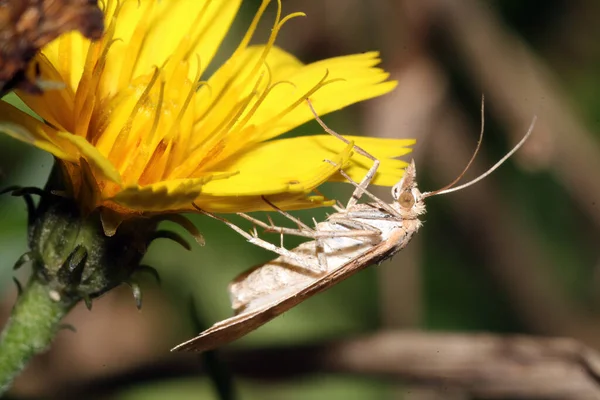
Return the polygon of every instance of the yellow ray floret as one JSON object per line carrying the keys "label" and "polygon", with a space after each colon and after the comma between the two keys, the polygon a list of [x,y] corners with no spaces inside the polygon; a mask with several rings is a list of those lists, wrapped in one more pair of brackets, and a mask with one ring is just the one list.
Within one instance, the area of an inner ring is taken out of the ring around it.
{"label": "yellow ray floret", "polygon": [[[263,0],[250,26],[232,55],[208,77],[206,71],[240,7],[241,0],[106,0],[100,3],[105,13],[106,32],[102,40],[91,42],[75,32],[63,36],[49,45],[35,59],[43,80],[55,82],[57,88],[38,95],[19,93],[20,97],[41,119],[33,118],[5,103],[0,103],[0,130],[17,139],[48,151],[60,161],[69,192],[86,211],[102,207],[113,222],[136,215],[190,211],[192,201],[208,211],[233,212],[266,209],[260,196],[267,196],[281,207],[288,209],[312,207],[328,203],[323,197],[312,195],[315,188],[327,180],[341,180],[338,170],[343,167],[353,179],[360,180],[372,164],[370,160],[354,154],[352,147],[329,135],[320,135],[283,139],[276,138],[314,118],[305,100],[309,97],[320,115],[387,93],[397,85],[377,65],[380,61],[376,52],[338,57],[307,64],[274,45],[275,38],[285,23],[301,13],[282,16],[280,2],[267,44],[248,46],[258,23],[270,2]],[[383,162],[373,184],[391,186],[399,179],[406,164],[396,158],[408,153],[413,140],[376,139],[348,136],[349,140],[363,147]]]}

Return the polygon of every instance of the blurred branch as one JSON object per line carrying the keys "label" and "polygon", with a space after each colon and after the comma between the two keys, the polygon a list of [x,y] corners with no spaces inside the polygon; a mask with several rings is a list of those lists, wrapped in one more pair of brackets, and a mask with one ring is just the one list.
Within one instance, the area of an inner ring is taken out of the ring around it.
{"label": "blurred branch", "polygon": [[600,210],[591,199],[600,198],[600,183],[595,173],[600,170],[600,147],[593,134],[586,129],[565,98],[553,75],[522,40],[503,29],[498,19],[484,2],[472,1],[427,0],[429,10],[435,15],[435,19],[442,25],[464,58],[464,64],[474,78],[479,81],[492,107],[511,129],[515,138],[520,136],[534,114],[539,116],[536,132],[529,144],[525,146],[522,160],[536,161],[534,166],[538,168],[548,167],[570,192],[579,205],[594,221],[600,228]]}
{"label": "blurred branch", "polygon": [[[589,171],[600,170],[600,150],[592,135],[584,129],[565,103],[547,71],[518,38],[505,33],[493,13],[476,1],[456,2],[440,0],[429,0],[419,3],[407,1],[402,3],[414,25],[429,27],[441,24],[465,56],[466,66],[481,83],[487,98],[486,108],[492,108],[504,121],[516,139],[523,135],[534,114],[538,113],[539,117],[532,139],[516,156],[530,167],[549,168],[600,226],[600,211],[590,199],[600,196],[600,184]],[[544,253],[533,231],[516,216],[511,205],[502,201],[502,193],[494,187],[493,176],[466,191],[450,195],[445,199],[452,203],[459,229],[472,240],[479,255],[486,258],[484,263],[511,300],[513,309],[528,328],[538,333],[574,337],[600,349],[600,326],[594,316],[573,302],[559,283],[551,275],[553,261]],[[427,131],[437,139],[428,142],[428,159],[421,165],[427,165],[441,185],[451,181],[471,155],[474,137],[466,134],[469,130],[474,134],[476,128],[467,127],[458,105],[449,95],[447,77],[434,59],[423,52],[420,57],[415,54],[403,64],[403,74],[397,74],[403,84],[394,93],[379,100],[379,106],[371,115],[369,132],[382,132],[386,135],[398,135],[399,130],[419,135]],[[484,157],[481,153],[472,170],[483,171]],[[422,115],[410,124],[399,110],[406,110],[409,116]],[[421,72],[410,79],[403,77],[414,68]],[[410,87],[416,87],[411,96],[401,96],[402,92],[411,93]],[[421,31],[420,39],[428,36]]]}
{"label": "blurred branch", "polygon": [[[600,354],[571,339],[513,336],[506,337],[483,334],[434,334],[415,332],[388,331],[365,337],[316,345],[224,352],[223,356],[233,372],[241,377],[267,381],[295,379],[305,375],[328,373],[365,375],[374,377],[444,388],[449,391],[459,390],[484,399],[596,399],[600,397]],[[123,374],[84,383],[77,383],[56,394],[55,398],[68,399],[88,397],[92,394],[98,397],[113,393],[127,386],[161,380],[205,375],[195,355],[175,355],[159,362],[139,367]]]}
{"label": "blurred branch", "polygon": [[[468,190],[454,193],[444,200],[450,202],[456,215],[457,226],[475,245],[479,256],[485,257],[484,265],[488,268],[512,301],[512,307],[526,326],[535,332],[550,335],[574,337],[595,348],[600,348],[600,326],[594,316],[577,306],[568,296],[564,289],[549,273],[554,262],[545,254],[530,227],[515,214],[509,204],[503,201],[502,193],[495,189],[492,177],[484,180]],[[439,129],[443,129],[431,143],[428,165],[442,184],[452,179],[454,172],[460,170],[472,151],[466,148],[468,127],[463,120],[459,111],[449,103],[446,113],[438,118]],[[485,161],[483,155],[479,155],[471,169],[478,171],[484,170],[482,163],[491,164]],[[526,124],[521,131],[526,132]]]}

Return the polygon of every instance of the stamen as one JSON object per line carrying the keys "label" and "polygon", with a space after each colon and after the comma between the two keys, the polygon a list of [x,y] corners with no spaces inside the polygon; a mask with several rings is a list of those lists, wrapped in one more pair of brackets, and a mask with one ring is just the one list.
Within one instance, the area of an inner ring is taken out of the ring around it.
{"label": "stamen", "polygon": [[261,18],[270,2],[270,0],[263,0],[251,23],[242,40],[234,52],[231,58],[232,59],[237,56],[244,50],[247,48],[248,44],[253,36],[256,30],[258,24]]}
{"label": "stamen", "polygon": [[[151,23],[154,22],[151,18],[140,18],[127,48],[126,57],[123,57],[123,63],[119,75],[117,88],[125,88],[131,80],[138,64],[141,53],[150,31]],[[153,15],[153,9],[156,3],[155,1],[148,1],[144,3],[144,9],[140,12],[144,15]],[[138,1],[138,7],[142,6]]]}
{"label": "stamen", "polygon": [[157,131],[159,125],[159,121],[162,114],[162,107],[164,99],[164,95],[165,81],[161,79],[161,84],[159,90],[159,94],[156,108],[152,126],[148,136],[147,143],[153,143],[155,139],[155,135]]}
{"label": "stamen", "polygon": [[91,95],[89,94],[97,91],[105,68],[108,51],[116,41],[121,39],[113,39],[105,47],[95,65],[91,75],[91,78],[88,83],[87,95],[79,112],[77,115],[76,128],[84,130],[83,134],[80,136],[85,136],[89,139],[93,134],[89,128],[89,126],[97,99],[97,96]]}
{"label": "stamen", "polygon": [[261,67],[266,64],[266,60],[269,53],[273,46],[279,32],[285,23],[290,20],[297,17],[305,16],[305,14],[300,12],[289,14],[280,21],[281,13],[282,9],[281,0],[277,0],[278,6],[276,19],[267,43],[265,45],[260,57],[258,59],[251,71],[247,76],[247,79],[241,83],[242,87],[247,85],[247,81],[253,79],[258,72]]}
{"label": "stamen", "polygon": [[99,148],[103,147],[98,143],[106,142],[105,132],[111,121],[111,117],[116,109],[122,106],[123,102],[129,99],[131,95],[131,90],[123,90],[118,92],[111,98],[107,99],[103,99],[103,102],[99,104],[97,111],[100,111],[93,114],[90,123],[90,129],[93,135],[87,140],[96,147]]}
{"label": "stamen", "polygon": [[69,80],[68,85],[69,87],[71,84],[70,72],[72,71],[71,65],[73,61],[72,48],[72,39],[71,35],[63,35],[58,39],[59,45],[58,53],[61,56],[58,58],[59,68],[65,75],[65,78]]}
{"label": "stamen", "polygon": [[[200,57],[198,54],[198,65],[194,80],[193,81],[183,104],[180,109],[178,114],[176,118],[173,122],[173,124],[166,136],[167,139],[171,139],[174,135],[174,133],[181,121],[193,97],[200,85],[200,76],[201,72],[200,61]],[[181,136],[177,139],[180,141],[188,138],[183,138]]]}
{"label": "stamen", "polygon": [[255,113],[259,106],[263,103],[266,98],[272,91],[275,88],[281,84],[289,84],[295,86],[292,82],[288,81],[281,81],[271,84],[272,80],[272,76],[271,71],[267,63],[265,66],[267,67],[268,73],[267,89],[263,91],[263,92],[253,105],[251,109],[248,111],[243,120],[242,119],[236,127],[240,130],[244,127]]}
{"label": "stamen", "polygon": [[[199,156],[194,155],[194,160],[198,160],[198,162],[192,163],[188,163],[187,167],[187,171],[190,171],[179,175],[188,177],[193,178],[201,176],[204,172],[205,166],[210,160],[216,160],[220,155],[224,149],[226,145],[225,139],[221,139],[220,141],[210,147],[206,153],[198,155]],[[240,172],[238,171],[236,174]]]}
{"label": "stamen", "polygon": [[[197,118],[196,122],[203,120],[208,115],[212,112],[226,95],[233,85],[239,78],[242,70],[246,69],[249,66],[243,62],[235,63],[247,47],[254,33],[261,18],[270,2],[270,0],[263,0],[248,29],[242,40],[226,64],[221,68],[232,68],[231,65],[237,65],[236,70],[229,71],[228,75],[229,77],[221,90],[216,97],[202,114]],[[278,0],[278,9],[274,25],[272,31],[276,28],[281,15],[281,2]],[[253,78],[256,73],[255,68],[253,68],[251,73],[247,75],[249,79]],[[245,85],[247,81],[243,81],[238,84],[238,86]],[[263,59],[264,51],[259,59]],[[269,41],[271,41],[272,33],[271,33]],[[259,63],[254,65],[260,65]]]}
{"label": "stamen", "polygon": [[149,97],[149,94],[157,80],[160,74],[160,70],[155,67],[154,73],[144,91],[136,103],[125,124],[116,137],[110,150],[108,158],[116,164],[120,164],[124,161],[122,156],[126,149],[125,143],[130,132],[135,118],[142,107]]}
{"label": "stamen", "polygon": [[[166,179],[166,168],[172,148],[173,142],[166,142],[166,146],[166,147],[162,156],[157,163],[153,165],[152,169],[153,174],[155,177],[155,181],[161,181]],[[162,143],[165,143],[163,140]]]}
{"label": "stamen", "polygon": [[[86,99],[87,99],[92,78],[93,67],[95,66],[98,56],[101,52],[102,41],[89,44],[81,79],[75,93],[73,115],[77,116],[80,113]],[[78,128],[79,122],[74,120],[75,134],[81,135],[86,133],[77,131],[82,129]]]}
{"label": "stamen", "polygon": [[[205,24],[204,29],[196,34],[196,35],[189,45],[187,50],[184,55],[182,59],[185,60],[189,60],[189,59],[193,53],[193,51],[204,36],[210,27],[210,24]],[[191,27],[202,26],[201,23],[212,0],[208,0],[205,5],[199,13]],[[222,7],[228,6],[223,1]]]}
{"label": "stamen", "polygon": [[138,181],[138,185],[144,185],[149,184],[156,181],[161,176],[164,169],[166,162],[163,157],[166,152],[167,146],[164,141],[161,140],[156,147],[145,167]]}
{"label": "stamen", "polygon": [[[201,81],[192,86],[184,103],[166,138],[168,140],[174,141],[173,150],[170,155],[170,159],[167,165],[167,174],[176,166],[181,164],[190,155],[190,141],[193,130],[193,124],[188,124],[184,127],[181,126],[181,122],[185,112],[198,87],[201,85]],[[179,129],[179,133],[175,141],[176,129]],[[199,79],[199,74],[200,70],[199,68],[196,78]]]}
{"label": "stamen", "polygon": [[[234,113],[230,113],[224,120],[220,127],[215,130],[214,135],[218,137],[220,133],[225,132],[228,134],[230,134],[232,128],[236,123],[251,102],[256,96],[259,92],[256,90],[254,90],[240,102],[239,102],[235,109],[233,109],[237,111]],[[259,82],[257,82],[258,87]]]}
{"label": "stamen", "polygon": [[[288,84],[295,86],[293,82],[287,81],[279,81],[267,88],[255,102],[251,110],[248,111],[243,120],[236,124],[235,132],[230,132],[229,136],[232,137],[232,141],[238,142],[238,148],[252,142],[257,136],[262,136],[263,132],[262,130],[244,131],[244,128],[255,113],[258,108],[264,101],[269,94],[278,86],[282,84]],[[223,156],[226,157],[238,149],[234,149]],[[238,136],[243,133],[242,137]]]}
{"label": "stamen", "polygon": [[317,91],[329,84],[345,80],[341,78],[338,78],[327,80],[329,73],[327,69],[324,76],[313,88],[312,88],[304,94],[300,96],[297,100],[270,120],[264,124],[265,127],[273,124],[291,112]]}
{"label": "stamen", "polygon": [[117,1],[117,5],[115,11],[112,16],[110,24],[106,29],[103,37],[100,41],[90,43],[86,57],[84,68],[81,79],[75,94],[74,107],[74,115],[78,116],[78,120],[74,122],[75,130],[75,134],[82,136],[87,138],[89,120],[78,121],[81,114],[85,104],[96,97],[89,94],[94,92],[94,83],[97,84],[98,72],[96,69],[98,66],[98,61],[102,59],[102,64],[99,69],[101,74],[108,50],[114,41],[113,38],[116,28],[116,22],[123,3]]}
{"label": "stamen", "polygon": [[264,74],[261,74],[250,94],[239,102],[237,104],[228,114],[225,118],[223,118],[217,126],[213,130],[213,131],[203,136],[203,141],[199,143],[193,148],[192,152],[194,152],[201,147],[204,147],[210,144],[219,133],[223,132],[224,128],[228,126],[232,126],[242,113],[255,95],[259,92],[259,88],[263,80]]}
{"label": "stamen", "polygon": [[251,71],[248,75],[248,79],[252,79],[256,74],[263,64],[264,65],[269,52],[272,48],[280,30],[286,22],[296,17],[305,16],[305,14],[300,12],[294,13],[287,16],[284,19],[280,21],[281,9],[281,0],[278,0],[278,10],[276,19],[270,35],[268,40],[264,47],[263,51],[261,55]]}
{"label": "stamen", "polygon": [[211,139],[205,141],[190,153],[186,161],[182,164],[175,168],[169,176],[170,179],[174,179],[186,177],[193,171],[202,167],[205,163],[209,161],[207,156],[208,152],[212,154],[211,159],[214,159],[219,152],[224,148],[221,146],[217,149],[216,143],[225,140],[218,134],[222,132],[228,133],[228,129],[233,125],[256,94],[256,92],[253,92],[236,104],[222,121],[213,131],[210,135]]}
{"label": "stamen", "polygon": [[141,142],[137,149],[133,149],[134,154],[127,158],[129,164],[123,168],[122,178],[125,183],[134,182],[140,183],[141,178],[148,167],[152,167],[152,162],[151,158],[155,156],[161,156],[164,152],[164,147],[162,153],[157,149],[165,141],[161,140],[156,144],[155,135],[159,125],[160,118],[162,115],[162,108],[164,100],[164,94],[165,80],[161,79],[158,98],[154,112],[152,126],[148,134],[147,138],[140,138]]}
{"label": "stamen", "polygon": [[[254,78],[264,63],[271,49],[280,30],[285,23],[291,19],[301,16],[306,16],[302,13],[294,13],[287,16],[281,21],[281,15],[282,9],[281,0],[277,0],[278,7],[276,16],[270,36],[260,56],[248,73],[246,74],[246,78],[240,80],[237,87],[244,87],[248,85],[248,81]],[[197,120],[203,119],[213,109],[214,109],[224,96],[231,88],[236,80],[238,80],[241,74],[240,71],[249,67],[244,63],[240,63],[237,71],[231,71],[230,78],[226,83],[221,91],[206,110],[202,114]],[[242,42],[235,51],[230,60],[234,60],[239,57],[241,52],[245,49],[250,38],[256,28],[258,22],[270,0],[263,0],[263,2]]]}
{"label": "stamen", "polygon": [[[201,23],[212,0],[207,1],[205,1],[204,5],[195,18],[191,25],[187,35],[185,35],[173,53],[169,58],[168,62],[165,62],[165,74],[169,80],[175,72],[178,65],[182,62],[187,61],[194,47],[192,42],[190,43],[189,37],[197,26],[202,26]],[[200,66],[198,63],[198,69]]]}

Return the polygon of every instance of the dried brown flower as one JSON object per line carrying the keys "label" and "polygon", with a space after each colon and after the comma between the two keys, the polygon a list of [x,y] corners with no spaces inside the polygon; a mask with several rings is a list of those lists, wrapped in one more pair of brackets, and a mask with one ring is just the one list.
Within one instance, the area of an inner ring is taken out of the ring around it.
{"label": "dried brown flower", "polygon": [[2,95],[12,89],[18,88],[34,92],[41,90],[34,82],[35,76],[35,70],[28,72],[28,63],[40,48],[63,33],[73,30],[78,30],[85,36],[91,39],[98,39],[102,35],[104,27],[102,11],[98,8],[97,0],[0,0],[0,94]]}

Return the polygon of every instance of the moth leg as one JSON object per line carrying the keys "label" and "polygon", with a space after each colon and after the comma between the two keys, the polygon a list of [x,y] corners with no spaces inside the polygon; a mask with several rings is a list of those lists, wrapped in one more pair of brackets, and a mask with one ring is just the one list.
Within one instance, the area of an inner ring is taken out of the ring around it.
{"label": "moth leg", "polygon": [[348,231],[328,231],[311,229],[307,231],[304,229],[299,229],[277,226],[273,222],[268,216],[270,223],[266,223],[258,219],[243,213],[238,213],[236,214],[262,228],[269,233],[275,233],[291,235],[305,237],[314,239],[319,238],[344,237],[356,237],[375,236],[380,234],[379,230],[367,229],[359,229]]}
{"label": "moth leg", "polygon": [[347,218],[333,218],[329,221],[338,225],[343,226],[347,228],[352,229],[352,232],[371,232],[371,236],[377,235],[381,235],[380,229],[366,223],[361,222],[353,219]]}
{"label": "moth leg", "polygon": [[348,238],[361,237],[368,237],[381,235],[379,231],[370,230],[364,229],[366,230],[360,230],[338,231],[318,231],[315,236],[315,238],[325,238],[344,237]]}
{"label": "moth leg", "polygon": [[347,218],[334,218],[329,221],[336,225],[345,227],[349,229],[343,237],[352,238],[362,239],[364,241],[369,239],[375,237],[381,236],[381,231],[377,228],[366,223]]}
{"label": "moth leg", "polygon": [[[324,272],[328,270],[328,266],[327,259],[325,252],[324,243],[323,238],[317,237],[315,240],[315,248],[316,256],[320,269]],[[313,217],[313,221],[315,228],[315,230],[318,231],[318,225],[317,221]]]}
{"label": "moth leg", "polygon": [[290,214],[282,210],[263,196],[262,195],[263,200],[281,214],[292,221],[296,223],[300,227],[300,231],[312,232],[311,238],[316,238],[347,237],[354,237],[375,236],[380,234],[379,230],[376,232],[366,229],[345,232],[341,231],[332,231],[318,230],[317,222],[313,219],[315,223],[315,228],[314,230],[309,227],[300,220],[296,218]]}
{"label": "moth leg", "polygon": [[265,196],[261,196],[262,200],[280,214],[284,216],[291,221],[297,224],[300,229],[303,229],[307,231],[312,231],[312,230],[309,226],[305,224],[299,219],[295,217],[289,213],[285,211],[284,211],[277,206],[266,198]]}
{"label": "moth leg", "polygon": [[[346,209],[350,208],[357,204],[358,201],[366,191],[367,188],[370,184],[380,164],[380,161],[365,151],[363,155],[369,157],[373,161],[373,165],[368,171],[361,181],[356,187],[349,200],[346,206]],[[357,149],[360,149],[356,146],[353,146]]]}
{"label": "moth leg", "polygon": [[313,229],[308,230],[276,226],[273,222],[271,218],[267,216],[269,223],[266,223],[245,213],[238,213],[236,214],[262,228],[267,232],[285,234],[304,237],[314,238],[316,233]]}
{"label": "moth leg", "polygon": [[191,203],[199,212],[212,218],[222,222],[248,240],[248,242],[273,252],[281,256],[287,257],[299,263],[301,267],[305,268],[314,273],[319,273],[324,272],[318,267],[316,267],[310,258],[303,257],[282,247],[279,247],[258,237],[256,230],[251,234],[245,231],[236,225],[224,218],[223,218],[197,207],[195,203]]}
{"label": "moth leg", "polygon": [[337,212],[342,212],[346,211],[346,209],[336,198],[336,204],[332,206]]}
{"label": "moth leg", "polygon": [[[371,154],[357,145],[352,146],[356,151],[358,153],[368,158],[373,161],[373,164],[365,176],[356,187],[346,207],[347,208],[354,206],[366,191],[367,188],[375,175],[380,164],[379,160]],[[308,105],[316,120],[319,124],[326,132],[339,139],[349,145],[350,141],[330,128],[320,119],[309,98],[307,98]]]}
{"label": "moth leg", "polygon": [[[399,213],[388,204],[383,201],[365,189],[361,189],[363,193],[372,199],[377,205],[381,207],[389,213],[397,217],[401,217]],[[359,189],[360,184],[356,182],[342,169],[338,170],[342,176],[350,183]],[[337,166],[337,164],[330,160],[324,160],[324,161]]]}

